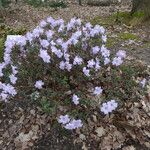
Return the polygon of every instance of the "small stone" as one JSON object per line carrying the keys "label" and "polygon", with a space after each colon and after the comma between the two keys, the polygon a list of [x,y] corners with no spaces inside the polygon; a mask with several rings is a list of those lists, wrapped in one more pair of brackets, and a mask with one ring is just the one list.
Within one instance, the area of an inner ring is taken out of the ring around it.
{"label": "small stone", "polygon": [[80,136],[79,136],[81,140],[86,140],[86,138],[84,134],[80,134]]}
{"label": "small stone", "polygon": [[35,110],[32,109],[31,111],[30,109],[30,113],[31,115],[35,115]]}
{"label": "small stone", "polygon": [[96,115],[92,115],[94,123],[95,122],[96,124],[97,120],[97,116]]}
{"label": "small stone", "polygon": [[94,131],[96,132],[98,137],[100,137],[104,135],[105,133],[105,129],[103,127],[99,127]]}

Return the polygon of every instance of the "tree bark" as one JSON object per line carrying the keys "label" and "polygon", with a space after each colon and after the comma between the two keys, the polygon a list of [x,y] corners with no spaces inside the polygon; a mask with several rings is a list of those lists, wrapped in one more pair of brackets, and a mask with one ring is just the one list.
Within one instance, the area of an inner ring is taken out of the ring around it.
{"label": "tree bark", "polygon": [[150,18],[150,0],[132,0],[132,5],[133,3],[132,8],[131,14],[132,14],[139,11],[143,11],[144,13],[146,18]]}

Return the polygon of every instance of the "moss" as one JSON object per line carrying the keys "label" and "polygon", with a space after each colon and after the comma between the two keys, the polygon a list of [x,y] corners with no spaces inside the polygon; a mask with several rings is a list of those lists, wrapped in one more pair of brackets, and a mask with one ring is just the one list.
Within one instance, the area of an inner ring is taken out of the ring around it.
{"label": "moss", "polygon": [[115,13],[107,17],[103,18],[99,16],[95,17],[91,22],[93,25],[98,24],[105,26],[109,26],[115,24],[125,24],[129,26],[134,26],[141,23],[144,17],[144,13],[142,12],[137,12],[131,15],[130,12],[119,12]]}
{"label": "moss", "polygon": [[13,29],[3,24],[3,25],[0,26],[0,62],[4,61],[3,60],[3,55],[4,45],[7,35],[21,35],[25,34],[26,30],[25,28]]}
{"label": "moss", "polygon": [[57,9],[58,8],[66,8],[67,6],[67,5],[64,1],[60,0],[62,1],[54,1],[56,0],[51,1],[45,0],[44,2],[41,0],[25,0],[26,3],[33,6],[34,7],[49,7]]}
{"label": "moss", "polygon": [[0,38],[0,62],[4,61],[3,60],[3,55],[4,43],[5,39],[4,38]]}
{"label": "moss", "polygon": [[118,36],[118,38],[121,38],[123,40],[138,40],[138,38],[135,34],[129,33],[120,33]]}
{"label": "moss", "polygon": [[108,38],[106,43],[106,47],[110,48],[115,45],[116,41],[117,41],[116,38]]}

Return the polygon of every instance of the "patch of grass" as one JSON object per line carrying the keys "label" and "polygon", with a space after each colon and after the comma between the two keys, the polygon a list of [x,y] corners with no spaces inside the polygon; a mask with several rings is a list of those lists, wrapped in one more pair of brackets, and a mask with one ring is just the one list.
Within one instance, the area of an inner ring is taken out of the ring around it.
{"label": "patch of grass", "polygon": [[116,45],[114,44],[118,41],[116,40],[118,39],[114,38],[110,37],[112,38],[108,38],[106,43],[106,47],[110,48],[114,45]]}
{"label": "patch of grass", "polygon": [[2,62],[3,55],[4,45],[7,35],[23,35],[26,31],[26,29],[25,28],[13,29],[5,25],[1,25],[0,28],[0,62]]}
{"label": "patch of grass", "polygon": [[56,1],[42,0],[25,0],[26,4],[27,2],[28,4],[33,6],[34,7],[46,7],[59,8],[59,7],[62,8],[66,8],[67,6],[67,5],[64,1],[60,0],[62,1]]}
{"label": "patch of grass", "polygon": [[126,40],[137,40],[138,38],[135,34],[129,33],[120,33],[119,35],[118,33],[118,38],[120,38],[125,41]]}
{"label": "patch of grass", "polygon": [[0,61],[1,63],[3,59],[3,55],[4,43],[5,39],[4,38],[0,38]]}
{"label": "patch of grass", "polygon": [[87,3],[88,5],[93,6],[110,6],[111,5],[111,1],[105,1],[93,0],[95,1],[91,0],[88,0]]}
{"label": "patch of grass", "polygon": [[109,26],[115,24],[125,24],[130,26],[131,25],[133,26],[138,24],[142,21],[144,17],[144,13],[142,12],[137,12],[132,15],[131,16],[130,12],[118,12],[116,13],[115,13],[109,16],[104,18],[100,17],[101,16],[96,17],[91,21],[93,25],[98,24],[104,25],[105,26]]}
{"label": "patch of grass", "polygon": [[56,103],[53,102],[55,101],[49,100],[45,97],[42,97],[41,101],[40,99],[40,104],[42,109],[44,112],[52,115],[53,114],[55,114],[56,110]]}

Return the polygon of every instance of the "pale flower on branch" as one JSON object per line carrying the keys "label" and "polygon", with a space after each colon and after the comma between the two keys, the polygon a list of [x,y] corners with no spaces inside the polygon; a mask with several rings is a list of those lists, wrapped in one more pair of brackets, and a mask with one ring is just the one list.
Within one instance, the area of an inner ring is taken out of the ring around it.
{"label": "pale flower on branch", "polygon": [[102,104],[101,109],[100,107],[101,112],[102,112],[107,115],[109,113],[110,113],[118,107],[118,103],[114,100],[111,100],[107,102]]}
{"label": "pale flower on branch", "polygon": [[139,83],[143,86],[141,87],[144,88],[146,84],[147,80],[145,78]]}
{"label": "pale flower on branch", "polygon": [[126,57],[126,52],[122,50],[119,50],[116,54],[117,57],[124,58]]}
{"label": "pale flower on branch", "polygon": [[17,76],[16,78],[14,74],[11,74],[9,77],[12,84],[16,84],[17,78]]}
{"label": "pale flower on branch", "polygon": [[78,96],[74,94],[72,98],[73,103],[76,105],[80,104],[79,103],[79,97]]}
{"label": "pale flower on branch", "polygon": [[95,64],[95,61],[92,59],[87,62],[88,63],[87,66],[89,68],[93,68]]}
{"label": "pale flower on branch", "polygon": [[66,129],[71,130],[79,128],[83,126],[83,124],[81,120],[80,119],[78,120],[74,120],[76,119],[73,120],[69,123],[64,126]]}
{"label": "pale flower on branch", "polygon": [[112,62],[112,64],[116,66],[120,66],[123,62],[122,58],[120,57],[115,57]]}
{"label": "pale flower on branch", "polygon": [[83,61],[83,59],[81,57],[77,56],[74,58],[73,64],[76,65],[81,65]]}
{"label": "pale flower on branch", "polygon": [[90,72],[90,70],[85,67],[83,67],[83,73],[88,77],[91,75],[89,74]]}
{"label": "pale flower on branch", "polygon": [[70,122],[70,119],[68,115],[64,115],[64,117],[62,114],[60,117],[59,115],[58,122],[63,124],[64,125],[69,122]]}
{"label": "pale flower on branch", "polygon": [[101,94],[102,94],[103,90],[101,87],[95,87],[93,93],[93,94],[97,96]]}
{"label": "pale flower on branch", "polygon": [[42,88],[44,84],[45,83],[41,80],[37,80],[39,81],[36,81],[35,86],[37,89],[42,89]]}
{"label": "pale flower on branch", "polygon": [[50,57],[47,52],[47,50],[40,49],[40,54],[39,55],[43,60],[45,63],[50,63]]}

